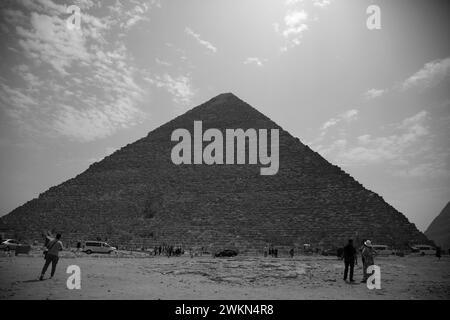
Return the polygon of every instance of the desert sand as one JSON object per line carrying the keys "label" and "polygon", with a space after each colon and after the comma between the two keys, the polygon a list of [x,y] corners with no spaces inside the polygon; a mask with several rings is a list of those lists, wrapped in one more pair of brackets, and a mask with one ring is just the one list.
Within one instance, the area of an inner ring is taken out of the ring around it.
{"label": "desert sand", "polygon": [[[439,262],[435,256],[376,257],[375,263],[381,268],[381,289],[369,290],[365,283],[361,284],[362,268],[360,263],[355,269],[355,284],[348,284],[342,280],[344,264],[335,257],[307,255],[298,255],[293,258],[285,257],[239,256],[231,258],[214,258],[207,256],[191,258],[187,255],[176,257],[151,256],[145,253],[120,252],[115,255],[87,255],[82,253],[62,252],[54,279],[48,279],[50,271],[48,269],[45,281],[38,281],[38,277],[44,262],[40,251],[33,251],[30,255],[7,256],[2,252],[0,258],[0,299],[209,299],[403,299],[450,299],[450,257],[446,255]],[[69,276],[65,271],[69,265],[78,265],[81,270],[81,289],[69,290],[65,284]]]}

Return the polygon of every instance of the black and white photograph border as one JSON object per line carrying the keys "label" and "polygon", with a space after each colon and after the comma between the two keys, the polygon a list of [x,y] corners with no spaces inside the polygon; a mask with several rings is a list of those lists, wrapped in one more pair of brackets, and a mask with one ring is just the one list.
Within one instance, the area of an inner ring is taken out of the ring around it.
{"label": "black and white photograph border", "polygon": [[175,0],[171,1],[2,0],[0,6],[0,300],[170,300],[169,316],[211,318],[215,315],[253,315],[277,317],[283,300],[449,300],[450,292],[450,2],[442,0]]}

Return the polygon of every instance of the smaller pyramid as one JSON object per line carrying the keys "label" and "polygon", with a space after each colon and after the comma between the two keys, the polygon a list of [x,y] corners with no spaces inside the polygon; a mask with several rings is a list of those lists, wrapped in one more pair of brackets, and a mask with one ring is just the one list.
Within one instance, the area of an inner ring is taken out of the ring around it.
{"label": "smaller pyramid", "polygon": [[434,219],[425,232],[425,234],[429,239],[434,241],[437,246],[439,246],[443,249],[450,249],[450,201],[443,209],[438,216]]}

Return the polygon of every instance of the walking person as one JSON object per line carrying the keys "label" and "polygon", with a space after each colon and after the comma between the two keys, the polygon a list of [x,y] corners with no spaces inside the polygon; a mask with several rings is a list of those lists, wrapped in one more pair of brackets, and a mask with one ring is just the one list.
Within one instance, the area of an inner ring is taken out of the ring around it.
{"label": "walking person", "polygon": [[46,245],[47,251],[45,251],[45,263],[42,270],[39,280],[41,280],[42,281],[49,265],[52,264],[51,273],[50,279],[53,278],[59,258],[59,251],[63,250],[63,246],[61,240],[60,242],[61,234],[56,234],[56,238],[49,240],[48,244]]}
{"label": "walking person", "polygon": [[344,273],[344,278],[343,276],[344,281],[347,281],[348,271],[350,270],[349,280],[352,284],[354,281],[353,277],[354,271],[354,267],[356,263],[357,265],[357,252],[353,245],[353,240],[349,238],[348,243],[345,247],[344,246],[342,260],[343,258],[345,266]]}
{"label": "walking person", "polygon": [[442,248],[438,247],[436,249],[436,256],[438,259],[439,261],[441,258],[441,249]]}
{"label": "walking person", "polygon": [[294,248],[291,248],[289,252],[291,258],[295,257],[294,256]]}
{"label": "walking person", "polygon": [[361,282],[367,282],[367,280],[369,276],[367,273],[367,268],[372,265],[374,265],[374,258],[375,252],[372,247],[371,241],[367,239],[364,243],[362,250],[363,271],[363,278]]}

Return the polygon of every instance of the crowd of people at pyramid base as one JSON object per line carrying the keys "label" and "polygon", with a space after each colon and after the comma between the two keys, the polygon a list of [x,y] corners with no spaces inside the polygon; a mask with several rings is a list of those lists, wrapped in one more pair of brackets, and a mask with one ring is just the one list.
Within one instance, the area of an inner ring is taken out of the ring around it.
{"label": "crowd of people at pyramid base", "polygon": [[[358,255],[360,255],[363,268],[363,277],[361,282],[366,282],[370,275],[367,273],[368,267],[375,264],[374,258],[377,254],[373,247],[370,240],[363,240],[361,246],[357,249],[354,245],[352,239],[349,239],[346,247],[336,249],[336,254],[339,259],[343,260],[344,264],[344,273],[343,278],[346,282],[348,278],[350,283],[354,283],[354,268],[358,263]],[[39,279],[43,280],[48,267],[51,265],[51,270],[50,279],[54,276],[59,257],[59,252],[65,249],[61,240],[61,234],[54,235],[49,232],[42,235],[44,240],[44,258],[45,262],[40,275]],[[185,255],[184,247],[164,244],[153,248],[152,253],[154,256],[159,255],[164,255],[168,257]],[[278,259],[278,248],[270,244],[264,248],[264,257],[271,256]],[[192,247],[188,249],[191,257],[208,253],[205,247],[194,249]],[[319,253],[319,249],[313,250],[309,244],[303,245],[303,253]],[[293,246],[289,251],[289,256],[293,259],[296,251]],[[436,249],[436,258],[441,259],[441,250],[438,246]],[[81,246],[81,242],[77,242],[77,251]],[[228,252],[233,250],[224,250]]]}
{"label": "crowd of people at pyramid base", "polygon": [[165,245],[155,246],[153,250],[153,254],[154,256],[159,255],[165,255],[168,257],[175,256],[179,256],[184,254],[185,253],[183,248],[181,246]]}

